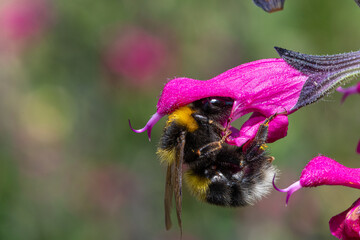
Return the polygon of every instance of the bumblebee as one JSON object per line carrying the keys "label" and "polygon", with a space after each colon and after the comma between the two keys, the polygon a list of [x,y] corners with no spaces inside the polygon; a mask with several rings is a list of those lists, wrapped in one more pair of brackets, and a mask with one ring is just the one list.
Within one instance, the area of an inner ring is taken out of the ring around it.
{"label": "bumblebee", "polygon": [[[272,184],[272,179],[277,169],[270,164],[275,159],[267,154],[265,145],[268,131],[268,123],[275,115],[266,120],[260,127],[254,139],[245,146],[240,147],[227,144],[225,140],[232,132],[227,128],[234,100],[230,98],[216,97],[202,99],[176,110],[169,116],[160,141],[157,153],[161,161],[167,164],[164,205],[165,205],[165,223],[167,231],[171,226],[170,214],[173,196],[175,200],[178,224],[181,230],[182,182],[183,178],[190,191],[198,200],[220,206],[237,207],[251,205],[268,193]],[[185,170],[183,175],[183,165]]]}

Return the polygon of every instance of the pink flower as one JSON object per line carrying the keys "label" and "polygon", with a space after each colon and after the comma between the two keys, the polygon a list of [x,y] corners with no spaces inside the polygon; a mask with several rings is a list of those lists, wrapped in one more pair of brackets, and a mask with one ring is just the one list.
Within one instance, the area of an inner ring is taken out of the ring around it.
{"label": "pink flower", "polygon": [[140,85],[155,77],[164,67],[168,56],[167,49],[164,41],[160,38],[150,33],[138,28],[126,28],[128,29],[123,29],[108,47],[105,54],[105,62],[108,69],[116,75],[129,80],[136,85]]}
{"label": "pink flower", "polygon": [[282,10],[284,5],[285,0],[253,0],[253,1],[257,6],[262,8],[265,11],[271,13],[273,12]]}
{"label": "pink flower", "polygon": [[359,239],[360,237],[360,198],[352,204],[352,206],[343,212],[331,218],[329,222],[330,230],[333,235],[340,239],[345,240],[352,240]]}
{"label": "pink flower", "polygon": [[287,204],[291,195],[296,191],[304,187],[315,187],[323,185],[340,185],[360,189],[360,168],[352,169],[354,168],[348,168],[329,158],[324,156],[318,156],[313,159],[306,165],[301,174],[300,180],[294,183],[287,188],[283,189],[279,189],[274,185],[275,189],[281,192],[287,192],[286,203]]}
{"label": "pink flower", "polygon": [[51,20],[51,9],[49,4],[43,0],[17,0],[15,1],[8,1],[4,3],[0,6],[0,30],[1,28],[0,38],[8,44],[24,44],[38,36],[42,34],[44,30],[48,27]]}
{"label": "pink flower", "polygon": [[[286,204],[287,204],[291,195],[296,191],[303,187],[315,187],[325,185],[340,185],[360,189],[360,168],[348,168],[331,159],[324,156],[318,156],[313,159],[306,165],[301,174],[300,180],[289,186],[288,188],[282,189],[277,188],[273,182],[274,188],[279,191],[287,193]],[[360,199],[358,199],[348,210],[333,217],[329,222],[331,233],[340,239],[360,239]]]}
{"label": "pink flower", "polygon": [[269,127],[268,142],[273,142],[286,136],[288,124],[287,116],[302,107],[317,101],[337,86],[360,72],[360,61],[357,57],[360,52],[323,56],[307,55],[282,49],[275,48],[283,59],[264,59],[244,64],[229,70],[211,79],[203,81],[187,78],[176,78],[170,81],[165,85],[157,105],[157,111],[143,128],[134,132],[141,132],[148,131],[149,140],[153,125],[164,116],[183,106],[200,99],[208,97],[229,97],[235,100],[230,118],[233,121],[249,113],[253,113],[239,130],[232,128],[233,134],[226,140],[230,144],[240,146],[254,137],[260,124],[274,113],[286,112],[286,115],[279,115],[270,122]]}

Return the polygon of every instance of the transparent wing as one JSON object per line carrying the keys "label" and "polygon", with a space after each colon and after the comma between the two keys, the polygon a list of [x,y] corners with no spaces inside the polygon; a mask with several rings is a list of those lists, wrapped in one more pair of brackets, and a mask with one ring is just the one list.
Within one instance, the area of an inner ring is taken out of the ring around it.
{"label": "transparent wing", "polygon": [[167,173],[166,177],[165,190],[164,204],[165,210],[165,222],[166,230],[168,230],[170,229],[172,225],[171,218],[171,213],[172,203],[173,193],[172,174],[174,166],[174,164],[169,164],[167,168]]}
{"label": "transparent wing", "polygon": [[177,157],[175,162],[174,177],[174,194],[175,198],[176,210],[179,228],[182,236],[182,223],[181,219],[182,201],[182,165],[184,158],[185,137],[186,133],[182,132],[178,140],[177,151],[178,156]]}

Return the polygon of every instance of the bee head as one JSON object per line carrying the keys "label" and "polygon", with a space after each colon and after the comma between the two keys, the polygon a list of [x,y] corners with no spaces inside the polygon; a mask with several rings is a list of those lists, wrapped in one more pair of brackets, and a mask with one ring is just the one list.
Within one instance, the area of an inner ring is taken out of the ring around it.
{"label": "bee head", "polygon": [[230,116],[231,110],[233,106],[234,100],[230,98],[226,97],[211,97],[207,98],[201,99],[192,103],[195,109],[199,110],[202,114],[207,116],[211,119],[220,123],[223,123],[227,121],[229,116]]}

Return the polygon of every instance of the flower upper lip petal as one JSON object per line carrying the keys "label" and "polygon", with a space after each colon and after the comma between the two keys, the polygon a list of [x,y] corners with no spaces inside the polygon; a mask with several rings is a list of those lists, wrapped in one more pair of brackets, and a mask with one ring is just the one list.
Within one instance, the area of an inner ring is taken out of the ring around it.
{"label": "flower upper lip petal", "polygon": [[276,112],[281,112],[294,106],[300,94],[300,90],[308,77],[304,74],[290,66],[283,59],[264,59],[244,64],[229,70],[209,80],[203,81],[187,78],[176,78],[167,83],[164,88],[157,105],[157,112],[161,114],[168,114],[180,107],[206,97],[229,97],[235,100],[234,109],[234,118],[246,114],[246,109],[249,112],[253,111],[262,112],[270,115]]}
{"label": "flower upper lip petal", "polygon": [[[234,103],[231,118],[234,121],[246,114],[252,112],[260,114],[266,118],[275,113],[287,112],[286,116],[296,111],[300,108],[316,101],[327,94],[334,88],[360,73],[360,51],[349,53],[325,56],[308,55],[295,52],[280,48],[275,48],[283,59],[264,59],[244,64],[229,70],[211,79],[203,81],[187,78],[176,78],[170,81],[165,85],[157,105],[156,121],[152,118],[143,129],[136,130],[136,132],[148,131],[148,135],[150,136],[152,126],[163,116],[172,112],[178,108],[207,97],[228,97],[234,99]],[[238,140],[232,138],[231,142],[237,145],[242,144],[253,137],[253,134],[248,133],[240,136]],[[287,124],[280,124],[274,131],[283,131],[287,128]],[[274,137],[271,141],[275,141],[287,135],[285,130],[285,134],[280,134]],[[249,126],[252,129],[257,126]]]}

